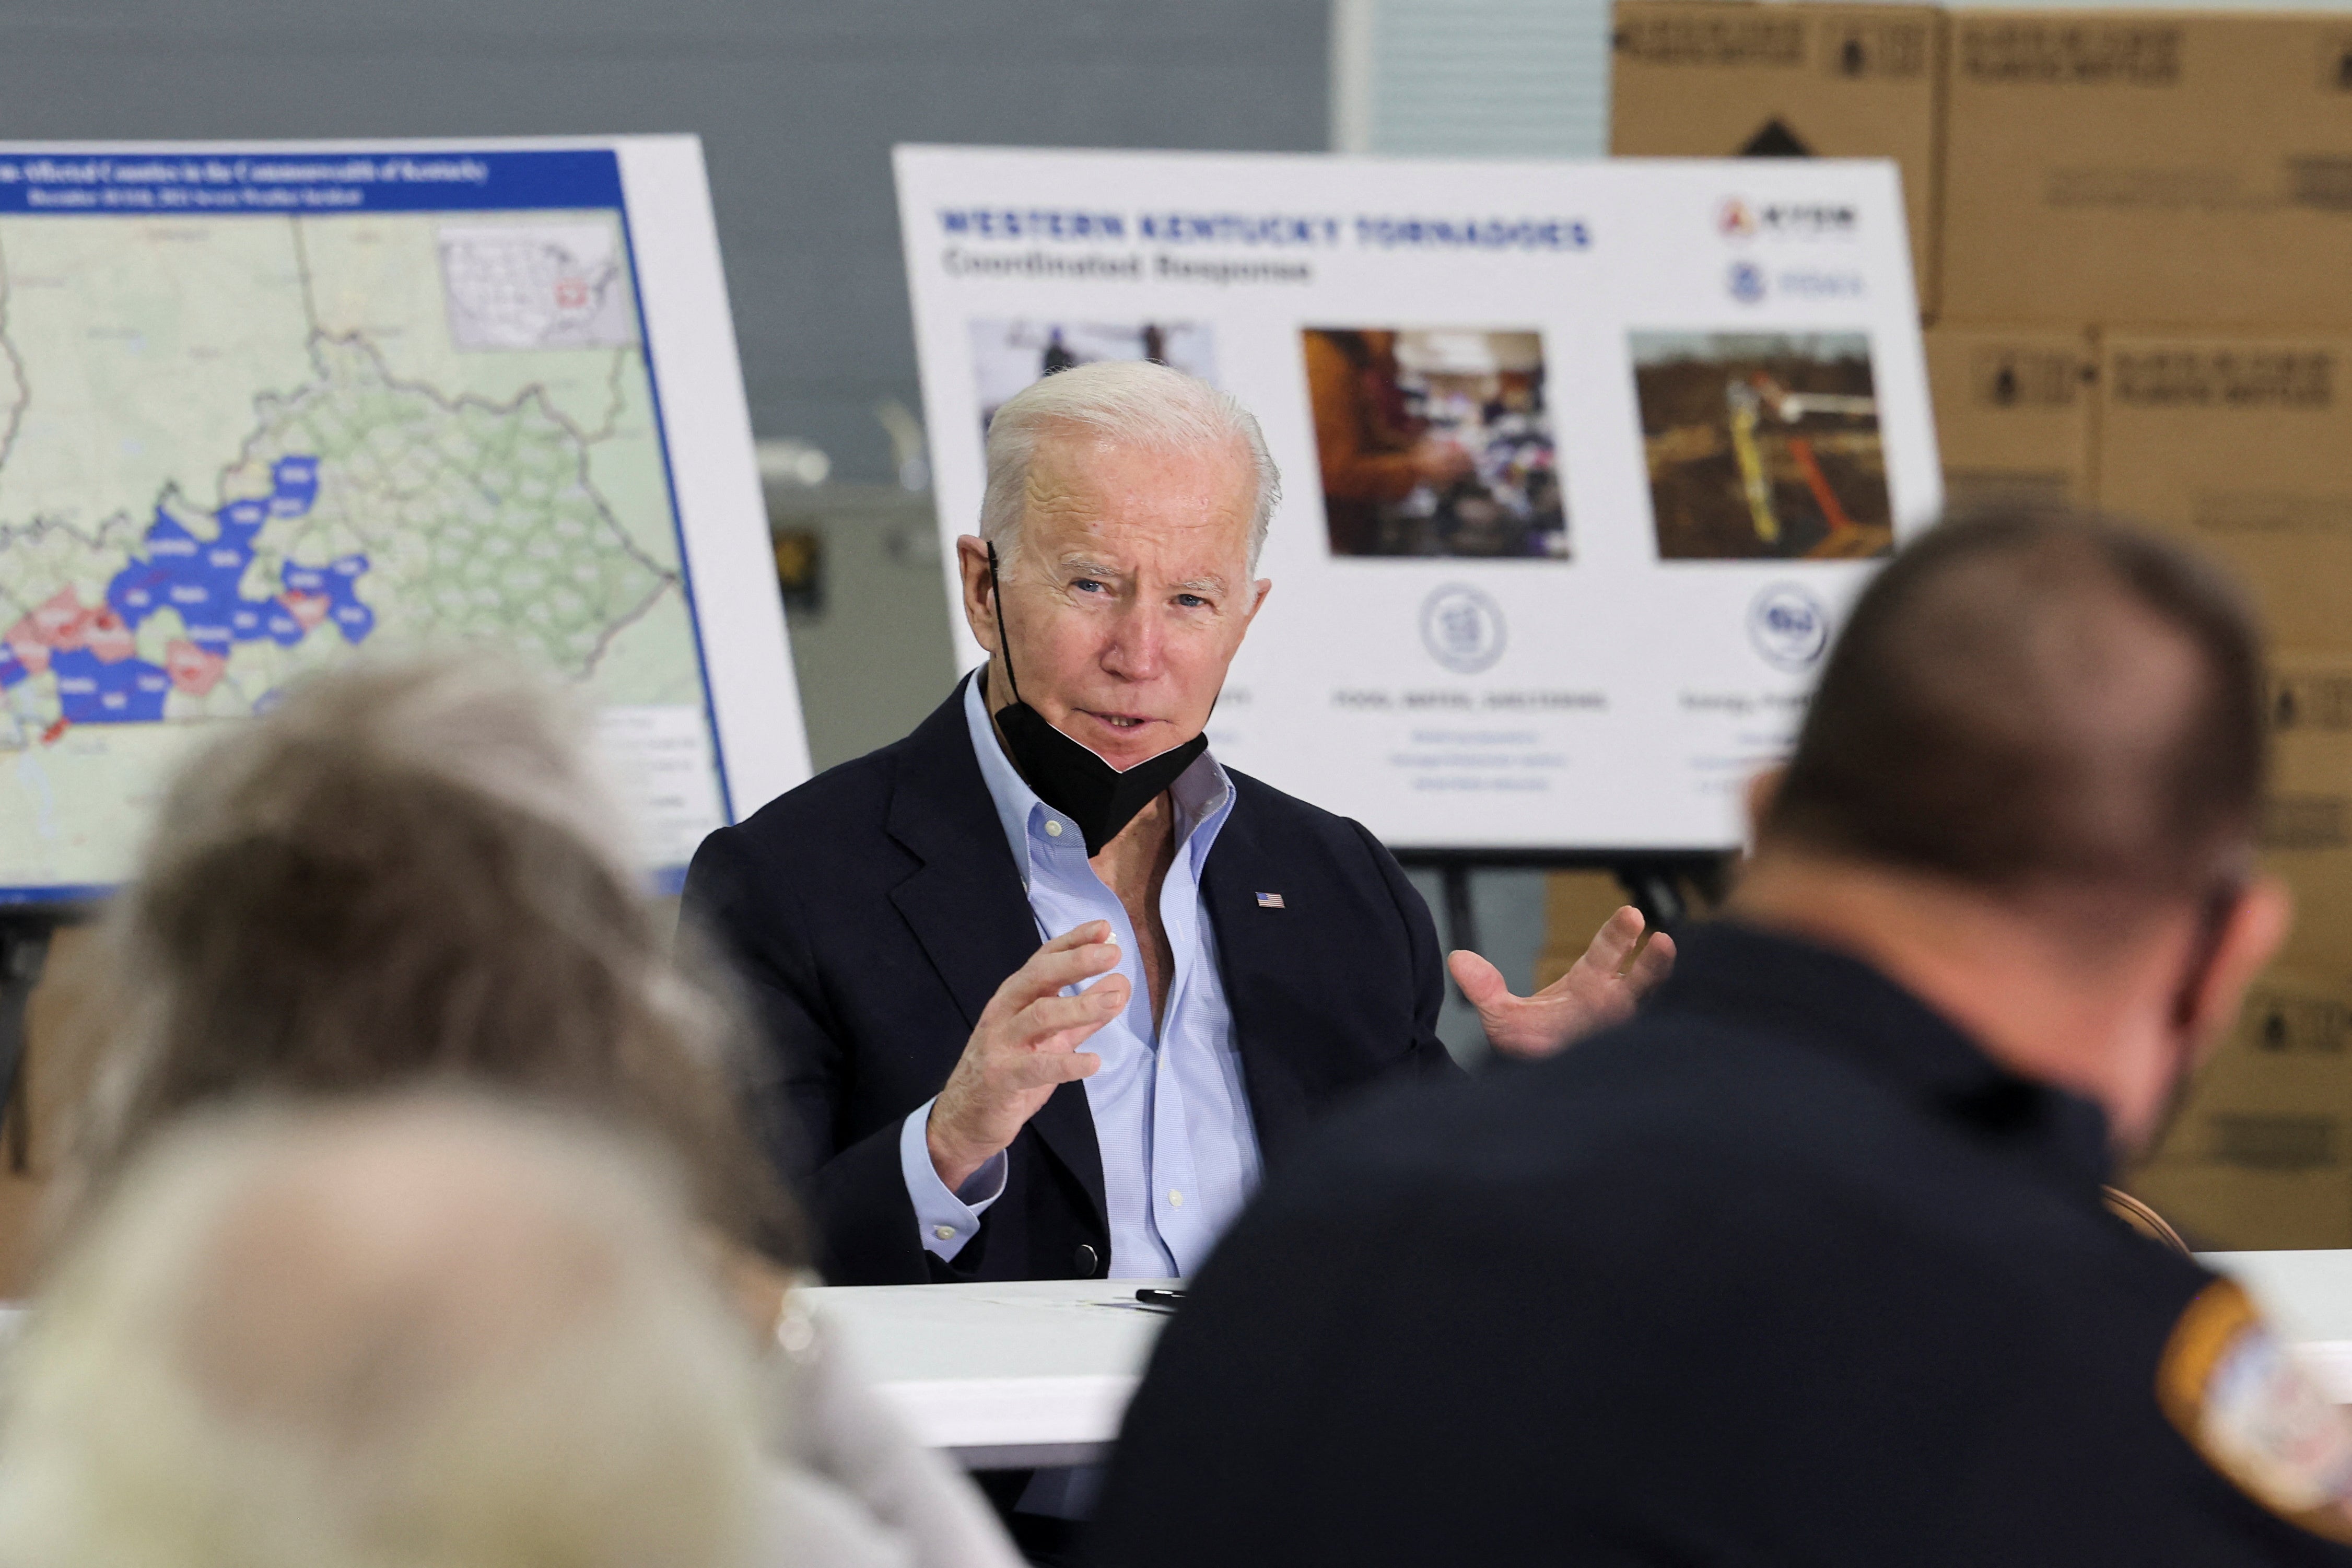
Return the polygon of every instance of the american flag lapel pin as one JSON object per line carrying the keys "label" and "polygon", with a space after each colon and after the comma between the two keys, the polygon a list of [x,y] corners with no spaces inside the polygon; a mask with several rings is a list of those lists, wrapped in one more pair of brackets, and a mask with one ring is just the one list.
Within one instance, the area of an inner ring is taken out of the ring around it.
{"label": "american flag lapel pin", "polygon": [[1286,907],[1282,894],[1278,892],[1261,892],[1255,894],[1256,902],[1260,908],[1279,910]]}

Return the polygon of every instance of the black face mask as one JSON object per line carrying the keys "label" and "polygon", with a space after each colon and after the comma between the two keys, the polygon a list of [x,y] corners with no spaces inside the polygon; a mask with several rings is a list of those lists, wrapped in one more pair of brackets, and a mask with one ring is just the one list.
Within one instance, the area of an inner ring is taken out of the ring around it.
{"label": "black face mask", "polygon": [[1097,855],[1206,750],[1206,736],[1202,735],[1120,772],[1088,748],[1061,732],[1020,698],[1005,631],[995,548],[988,546],[992,598],[999,625],[999,641],[1013,701],[994,715],[1013,764],[1043,802],[1072,821],[1083,835],[1088,858]]}

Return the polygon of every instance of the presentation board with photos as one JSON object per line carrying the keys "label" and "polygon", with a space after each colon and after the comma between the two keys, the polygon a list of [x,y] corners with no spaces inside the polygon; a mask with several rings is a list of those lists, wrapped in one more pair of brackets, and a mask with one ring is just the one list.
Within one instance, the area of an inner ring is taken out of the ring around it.
{"label": "presentation board with photos", "polygon": [[212,732],[266,710],[304,675],[380,651],[439,646],[524,664],[580,694],[655,883],[674,888],[700,837],[808,776],[809,766],[699,145],[677,136],[562,141],[232,145],[0,146],[0,905],[84,899],[127,877],[163,784]]}
{"label": "presentation board with photos", "polygon": [[[951,607],[955,536],[973,532],[983,490],[986,419],[1040,374],[1105,358],[1157,359],[1229,390],[1258,416],[1285,489],[1259,569],[1275,587],[1236,659],[1208,732],[1222,761],[1363,824],[1398,848],[1570,851],[1715,850],[1738,844],[1745,781],[1786,750],[1838,619],[1877,561],[1937,514],[1941,491],[1900,193],[1892,163],[1796,160],[1522,163],[900,147],[898,186]],[[983,656],[952,609],[962,662]]]}

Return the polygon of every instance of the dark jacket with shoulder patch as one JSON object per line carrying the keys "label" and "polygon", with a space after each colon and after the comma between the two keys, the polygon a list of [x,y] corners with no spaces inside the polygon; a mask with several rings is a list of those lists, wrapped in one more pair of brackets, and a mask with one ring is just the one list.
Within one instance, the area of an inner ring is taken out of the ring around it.
{"label": "dark jacket with shoulder patch", "polygon": [[2352,1563],[2352,1552],[2270,1510],[2210,1464],[2158,1401],[2158,1379],[2189,1303],[2227,1286],[2105,1211],[2105,1121],[2090,1103],[2006,1072],[1948,1022],[1859,961],[1750,928],[1721,924],[1685,933],[1675,974],[1632,1022],[1546,1061],[1454,1086],[1388,1095],[1326,1128],[1237,1222],[1163,1333],[1113,1458],[1088,1561],[1115,1568],[1226,1563],[1810,1564],[1829,1568]]}

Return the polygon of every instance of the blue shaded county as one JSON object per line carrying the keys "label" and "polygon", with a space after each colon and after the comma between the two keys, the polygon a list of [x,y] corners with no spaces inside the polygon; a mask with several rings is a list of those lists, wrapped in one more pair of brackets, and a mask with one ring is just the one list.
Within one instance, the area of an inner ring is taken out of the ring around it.
{"label": "blue shaded county", "polygon": [[170,677],[161,667],[134,658],[105,663],[86,647],[55,652],[51,658],[63,719],[74,723],[153,722],[162,720],[165,699],[171,689]]}
{"label": "blue shaded county", "polygon": [[[226,658],[236,643],[268,638],[284,647],[298,643],[320,619],[331,619],[347,642],[357,645],[374,629],[373,613],[355,597],[358,579],[370,568],[364,554],[346,555],[321,568],[287,564],[282,573],[286,594],[257,599],[243,596],[237,586],[252,563],[255,540],[265,523],[307,515],[319,493],[318,458],[290,455],[274,463],[270,496],[231,501],[216,512],[217,536],[208,542],[197,539],[160,506],[143,541],[143,552],[112,578],[105,595],[109,605],[131,630],[167,605],[180,615],[190,642],[210,655]],[[75,722],[140,722],[159,721],[172,679],[163,668],[136,658],[107,664],[83,649],[53,656],[64,718]],[[13,684],[26,673],[11,654],[0,665],[0,685]]]}

